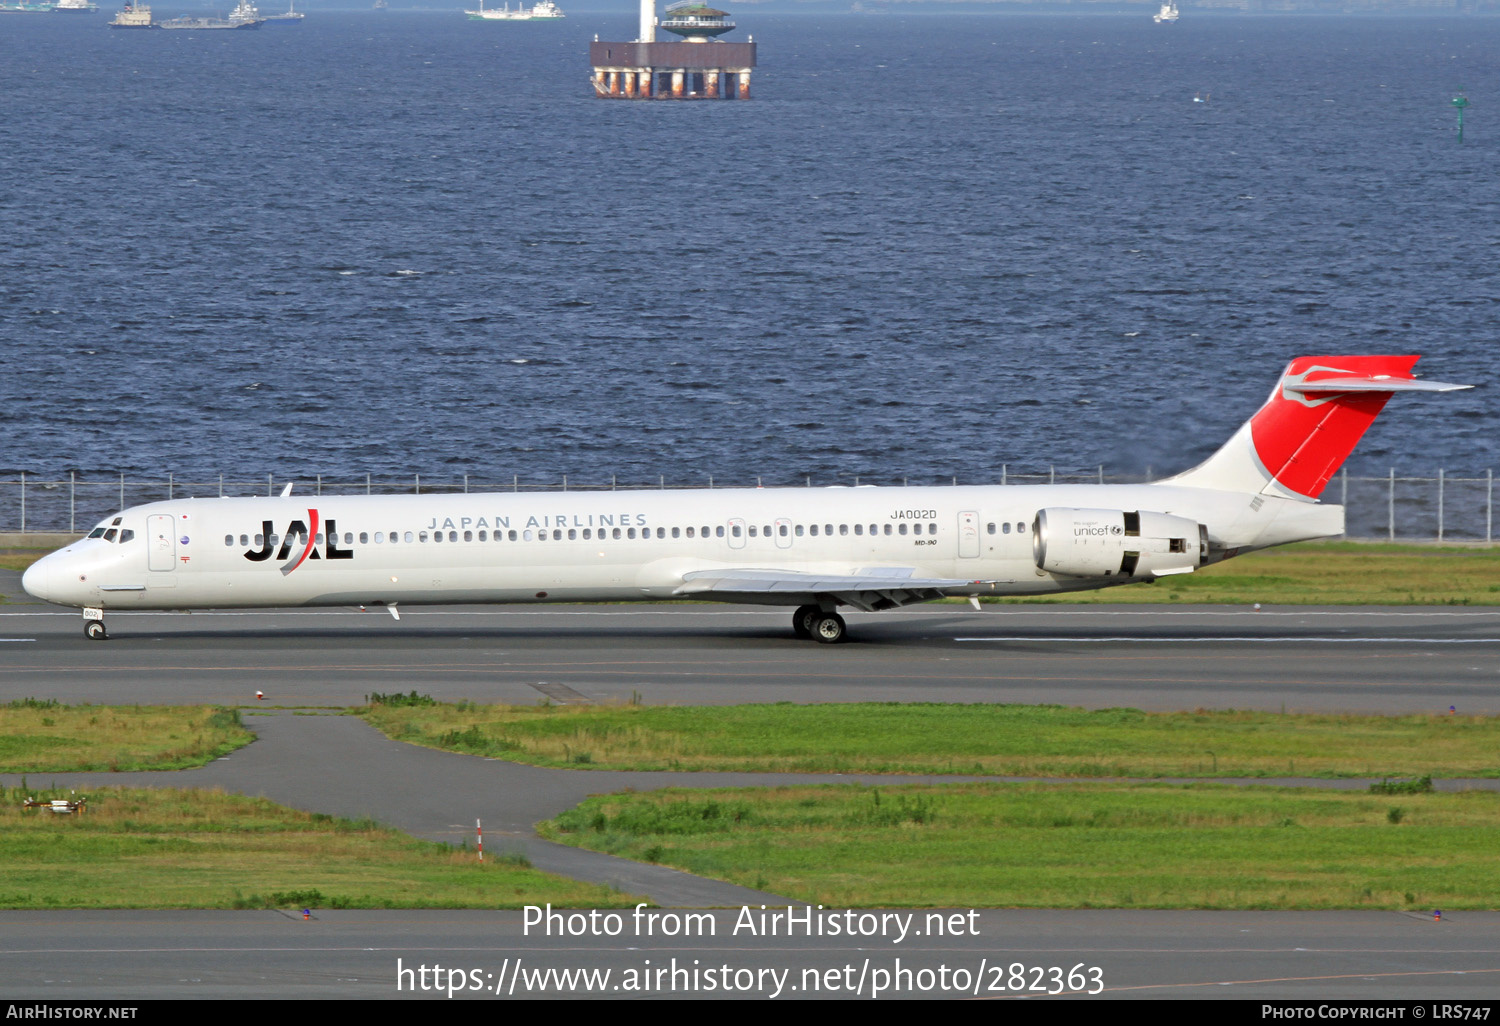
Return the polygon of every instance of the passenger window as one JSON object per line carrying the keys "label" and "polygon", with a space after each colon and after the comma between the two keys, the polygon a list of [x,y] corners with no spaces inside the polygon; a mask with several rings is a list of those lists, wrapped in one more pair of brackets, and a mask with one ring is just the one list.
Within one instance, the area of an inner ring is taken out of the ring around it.
{"label": "passenger window", "polygon": [[568,541],[577,540],[578,536],[577,529],[570,528],[568,531]]}
{"label": "passenger window", "polygon": [[785,537],[788,535],[788,525],[782,523],[779,527],[779,532],[780,536]]}
{"label": "passenger window", "polygon": [[863,536],[863,524],[854,524],[854,532],[856,536]]}
{"label": "passenger window", "polygon": [[[420,531],[418,537],[420,543],[426,543],[428,540],[428,535],[426,531]],[[435,535],[436,537],[440,537],[440,535]]]}
{"label": "passenger window", "polygon": [[278,535],[273,533],[269,537],[269,543],[273,548],[277,546],[280,540]]}
{"label": "passenger window", "polygon": [[676,539],[680,537],[680,528],[674,526],[671,530],[671,538]]}
{"label": "passenger window", "polygon": [[715,536],[721,538],[725,537],[725,530],[723,526],[717,526],[715,529]]}
{"label": "passenger window", "polygon": [[518,540],[518,532],[512,528],[508,533],[508,540],[513,542]]}
{"label": "passenger window", "polygon": [[1011,525],[1010,521],[1003,524],[1002,533],[1007,535],[1011,533]]}
{"label": "passenger window", "polygon": [[987,524],[987,533],[990,535],[995,535],[997,532],[997,525],[992,522]]}
{"label": "passenger window", "polygon": [[794,530],[795,536],[800,537],[804,536],[804,526],[799,524],[795,526]]}
{"label": "passenger window", "polygon": [[592,531],[588,528],[584,528],[582,536],[584,540],[590,540],[592,537]]}
{"label": "passenger window", "polygon": [[903,521],[898,527],[898,531],[900,535],[906,535],[908,532],[908,525]]}
{"label": "passenger window", "polygon": [[621,529],[617,527],[612,529],[612,540],[620,540],[621,536]]}
{"label": "passenger window", "polygon": [[404,542],[409,544],[413,542],[414,536],[412,532],[408,531],[404,533]]}
{"label": "passenger window", "polygon": [[892,525],[888,523],[884,525],[884,534],[889,537],[892,533]]}
{"label": "passenger window", "polygon": [[487,532],[484,530],[480,530],[477,535],[478,541],[483,542],[487,541]]}
{"label": "passenger window", "polygon": [[817,537],[819,533],[818,525],[814,524],[809,526],[809,534],[813,537]]}
{"label": "passenger window", "polygon": [[634,540],[636,536],[636,531],[634,527],[627,529],[627,538],[630,540]]}
{"label": "passenger window", "polygon": [[232,547],[234,543],[234,539],[232,535],[226,535],[224,543],[226,547]]}
{"label": "passenger window", "polygon": [[738,538],[742,537],[742,527],[738,524],[734,524],[731,529],[733,537]]}
{"label": "passenger window", "polygon": [[443,534],[440,530],[433,533],[433,539],[434,543],[439,543],[443,542]]}
{"label": "passenger window", "polygon": [[695,537],[695,529],[692,527],[686,527],[686,537],[691,538]]}
{"label": "passenger window", "polygon": [[840,536],[847,536],[849,532],[849,528],[847,524],[839,524],[839,532]]}
{"label": "passenger window", "polygon": [[701,537],[706,538],[710,537],[710,527],[705,525],[701,530]]}
{"label": "passenger window", "polygon": [[1017,522],[1016,527],[1017,533],[1026,533],[1026,524],[1023,522]]}
{"label": "passenger window", "polygon": [[753,538],[758,536],[757,533],[757,527],[753,525],[748,527],[748,536]]}
{"label": "passenger window", "polygon": [[662,527],[658,527],[656,530],[656,537],[659,539],[665,539],[666,535],[666,529]]}

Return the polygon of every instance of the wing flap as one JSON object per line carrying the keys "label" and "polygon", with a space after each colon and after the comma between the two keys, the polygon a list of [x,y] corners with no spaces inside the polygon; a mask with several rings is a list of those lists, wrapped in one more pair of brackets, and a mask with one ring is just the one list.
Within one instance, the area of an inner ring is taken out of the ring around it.
{"label": "wing flap", "polygon": [[674,594],[686,597],[697,596],[729,601],[741,600],[766,602],[784,597],[788,604],[821,596],[829,596],[847,605],[866,610],[886,609],[944,597],[950,590],[968,593],[989,582],[960,579],[915,577],[912,569],[883,567],[863,570],[851,575],[821,574],[772,569],[730,568],[687,572]]}

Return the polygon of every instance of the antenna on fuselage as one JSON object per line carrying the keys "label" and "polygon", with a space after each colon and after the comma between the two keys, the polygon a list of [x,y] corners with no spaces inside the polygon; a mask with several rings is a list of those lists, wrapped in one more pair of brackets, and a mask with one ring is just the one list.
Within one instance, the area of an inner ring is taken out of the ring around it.
{"label": "antenna on fuselage", "polygon": [[293,487],[293,482],[288,482],[280,493],[280,497],[290,497]]}

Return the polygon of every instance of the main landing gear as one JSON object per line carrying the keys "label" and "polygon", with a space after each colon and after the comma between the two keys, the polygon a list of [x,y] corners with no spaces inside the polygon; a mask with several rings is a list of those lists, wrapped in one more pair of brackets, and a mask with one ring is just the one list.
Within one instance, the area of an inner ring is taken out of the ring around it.
{"label": "main landing gear", "polygon": [[84,618],[84,634],[87,639],[96,641],[107,640],[108,636],[103,620],[103,610],[99,608],[85,608],[83,612]]}
{"label": "main landing gear", "polygon": [[816,605],[804,605],[797,609],[793,617],[793,627],[795,635],[800,638],[812,638],[821,643],[830,644],[842,642],[847,638],[846,624],[842,617],[835,612],[827,611]]}

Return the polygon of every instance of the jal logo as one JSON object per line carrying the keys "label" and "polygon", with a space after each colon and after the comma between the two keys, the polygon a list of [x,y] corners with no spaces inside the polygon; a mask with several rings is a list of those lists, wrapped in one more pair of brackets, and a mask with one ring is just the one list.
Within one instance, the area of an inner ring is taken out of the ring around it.
{"label": "jal logo", "polygon": [[[283,576],[288,575],[310,559],[352,559],[353,551],[338,548],[336,522],[332,518],[327,521],[326,541],[321,556],[316,548],[320,527],[319,511],[311,507],[307,520],[295,519],[289,523],[278,548],[274,550],[274,558],[283,562],[279,569]],[[248,550],[243,554],[247,560],[258,562],[270,560],[273,556],[273,521],[262,521],[262,547],[257,550]]]}

